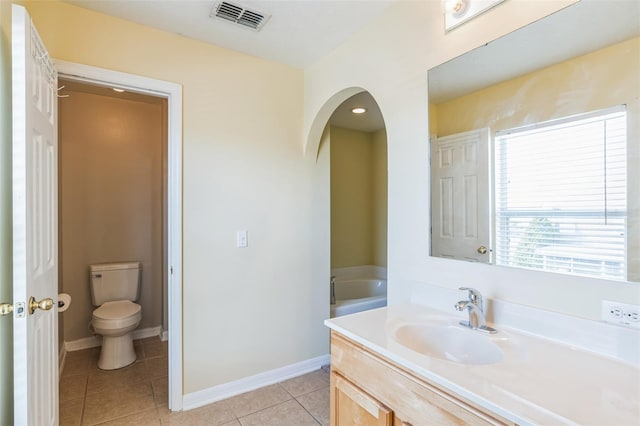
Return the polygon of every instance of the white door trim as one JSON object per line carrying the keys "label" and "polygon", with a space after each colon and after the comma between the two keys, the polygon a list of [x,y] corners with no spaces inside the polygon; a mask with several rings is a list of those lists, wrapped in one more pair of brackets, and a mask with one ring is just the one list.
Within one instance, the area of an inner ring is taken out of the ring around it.
{"label": "white door trim", "polygon": [[168,279],[169,369],[168,374],[169,408],[173,411],[181,411],[183,407],[182,348],[182,181],[182,86],[175,83],[69,62],[53,60],[60,77],[102,85],[115,86],[137,92],[166,98],[168,102],[168,247],[168,262],[166,266]]}

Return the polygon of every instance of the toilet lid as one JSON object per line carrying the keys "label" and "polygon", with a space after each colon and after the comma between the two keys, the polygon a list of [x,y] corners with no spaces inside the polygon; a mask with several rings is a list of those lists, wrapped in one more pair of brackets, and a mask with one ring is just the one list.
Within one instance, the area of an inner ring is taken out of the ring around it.
{"label": "toilet lid", "polygon": [[128,317],[136,314],[141,311],[141,306],[128,300],[119,301],[107,302],[102,305],[93,312],[94,317],[102,319],[119,319]]}

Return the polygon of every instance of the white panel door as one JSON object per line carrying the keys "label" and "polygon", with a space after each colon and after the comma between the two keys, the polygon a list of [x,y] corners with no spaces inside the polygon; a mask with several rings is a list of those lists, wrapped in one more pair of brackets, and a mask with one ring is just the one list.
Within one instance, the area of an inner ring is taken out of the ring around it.
{"label": "white panel door", "polygon": [[57,168],[57,77],[55,69],[24,7],[12,5],[13,172],[13,276],[14,312],[14,424],[19,425],[58,425],[57,308]]}
{"label": "white panel door", "polygon": [[432,256],[490,263],[490,211],[489,136],[489,129],[481,129],[435,139],[431,144]]}

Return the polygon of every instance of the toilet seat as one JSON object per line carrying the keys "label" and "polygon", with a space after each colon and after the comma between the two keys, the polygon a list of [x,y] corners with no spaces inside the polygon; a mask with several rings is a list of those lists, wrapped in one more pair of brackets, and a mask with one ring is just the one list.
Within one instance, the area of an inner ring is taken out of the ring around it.
{"label": "toilet seat", "polygon": [[141,306],[128,300],[107,302],[96,309],[93,313],[93,326],[97,329],[114,329],[125,328],[133,325],[140,321],[141,317]]}

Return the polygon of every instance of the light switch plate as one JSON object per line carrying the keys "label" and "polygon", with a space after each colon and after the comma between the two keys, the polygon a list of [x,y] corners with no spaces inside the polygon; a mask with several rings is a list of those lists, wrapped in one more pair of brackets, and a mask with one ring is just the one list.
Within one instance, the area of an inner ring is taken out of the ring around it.
{"label": "light switch plate", "polygon": [[238,230],[236,236],[236,246],[239,248],[243,248],[248,247],[248,232],[245,230]]}

